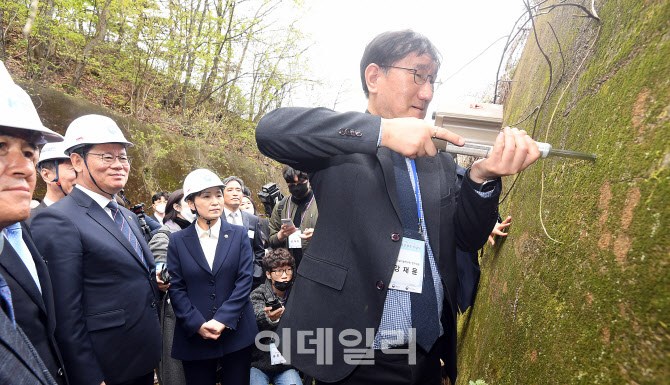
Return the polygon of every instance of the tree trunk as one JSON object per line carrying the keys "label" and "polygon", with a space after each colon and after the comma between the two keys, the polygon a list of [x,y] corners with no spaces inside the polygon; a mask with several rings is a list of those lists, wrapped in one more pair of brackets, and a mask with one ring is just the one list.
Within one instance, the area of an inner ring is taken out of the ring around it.
{"label": "tree trunk", "polygon": [[82,58],[77,63],[74,72],[71,84],[72,88],[77,87],[82,77],[88,60],[92,51],[98,44],[104,40],[107,30],[109,19],[109,6],[112,0],[106,0],[101,12],[100,13],[96,27],[96,31],[94,35],[86,44],[83,51]]}

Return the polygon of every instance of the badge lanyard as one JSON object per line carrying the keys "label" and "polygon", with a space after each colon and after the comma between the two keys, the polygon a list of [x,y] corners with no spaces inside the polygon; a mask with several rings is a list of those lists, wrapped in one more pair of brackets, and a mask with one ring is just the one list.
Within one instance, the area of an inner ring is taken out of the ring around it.
{"label": "badge lanyard", "polygon": [[[308,204],[304,210],[301,218],[301,222],[300,226],[302,226],[303,221],[306,214],[314,199],[314,195],[312,193],[312,197],[310,200]],[[290,219],[291,203],[292,199],[289,198],[288,200],[287,219]]]}
{"label": "badge lanyard", "polygon": [[418,216],[419,232],[425,240],[425,236],[423,233],[422,223],[423,213],[420,197],[420,191],[418,177],[415,162],[412,158],[410,161],[412,170],[412,176],[414,181],[413,190],[414,190],[417,207],[417,212]]}

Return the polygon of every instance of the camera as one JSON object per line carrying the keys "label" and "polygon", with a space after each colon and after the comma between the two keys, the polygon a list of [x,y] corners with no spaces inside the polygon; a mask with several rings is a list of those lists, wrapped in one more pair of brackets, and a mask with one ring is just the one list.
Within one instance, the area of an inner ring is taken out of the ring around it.
{"label": "camera", "polygon": [[144,203],[140,203],[131,207],[130,210],[131,211],[137,215],[143,215],[145,214],[144,209],[145,204]]}
{"label": "camera", "polygon": [[[129,210],[134,213],[137,217],[140,224],[141,229],[147,243],[151,238],[151,230],[147,223],[146,224],[144,208],[145,204],[144,203],[140,203],[130,207]],[[124,201],[126,199],[124,195]]]}
{"label": "camera", "polygon": [[282,305],[279,299],[277,298],[273,298],[272,300],[268,301],[264,294],[263,294],[266,304],[267,307],[271,307],[271,311],[272,311],[276,310],[282,307]]}
{"label": "camera", "polygon": [[270,217],[274,208],[275,204],[283,199],[284,197],[275,183],[272,182],[262,186],[262,190],[258,192],[257,195],[263,204],[265,209],[265,213],[268,218]]}
{"label": "camera", "polygon": [[162,270],[159,273],[159,279],[165,283],[163,284],[169,284],[172,277],[171,276],[168,271],[167,266],[164,266]]}

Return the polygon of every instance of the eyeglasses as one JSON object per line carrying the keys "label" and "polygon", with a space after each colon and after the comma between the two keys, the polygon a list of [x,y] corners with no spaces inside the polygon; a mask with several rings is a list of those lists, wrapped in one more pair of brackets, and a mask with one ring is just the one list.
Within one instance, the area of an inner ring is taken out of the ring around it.
{"label": "eyeglasses", "polygon": [[92,155],[99,156],[103,164],[109,166],[115,163],[117,158],[121,164],[125,166],[126,165],[130,165],[133,159],[133,156],[121,155],[116,155],[105,153],[87,153],[88,155]]}
{"label": "eyeglasses", "polygon": [[285,268],[287,269],[283,269],[271,270],[271,272],[277,276],[282,276],[285,272],[286,274],[287,275],[292,275],[293,271],[293,269],[291,268]]}
{"label": "eyeglasses", "polygon": [[431,75],[427,75],[423,76],[424,75],[419,74],[418,69],[407,68],[387,65],[382,65],[379,67],[386,68],[392,68],[405,70],[413,72],[415,85],[422,85],[429,81],[433,90],[434,90],[436,81],[435,77]]}

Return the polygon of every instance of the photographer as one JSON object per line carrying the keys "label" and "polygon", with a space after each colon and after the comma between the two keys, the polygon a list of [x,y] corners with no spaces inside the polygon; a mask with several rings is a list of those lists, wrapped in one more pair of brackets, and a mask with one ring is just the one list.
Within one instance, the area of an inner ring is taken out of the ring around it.
{"label": "photographer", "polygon": [[[262,260],[267,280],[250,294],[259,331],[275,331],[281,317],[292,286],[295,267],[295,260],[287,249],[279,248],[269,252]],[[283,364],[272,365],[270,352],[264,352],[255,347],[252,353],[250,385],[267,385],[271,382],[276,385],[302,384],[298,371],[291,366]],[[264,346],[272,343],[268,337],[260,340]]]}
{"label": "photographer", "polygon": [[[169,195],[166,206],[164,219],[165,223],[152,238],[149,245],[156,261],[157,282],[160,290],[166,292],[169,286],[169,271],[167,265],[167,251],[170,234],[188,227],[194,218],[183,198],[183,189],[178,189]],[[162,348],[161,361],[156,371],[160,385],[180,385],[185,384],[182,362],[172,358],[170,354],[176,321],[174,311],[169,301],[169,297],[167,293],[163,296],[160,311],[160,320],[162,339]]]}

